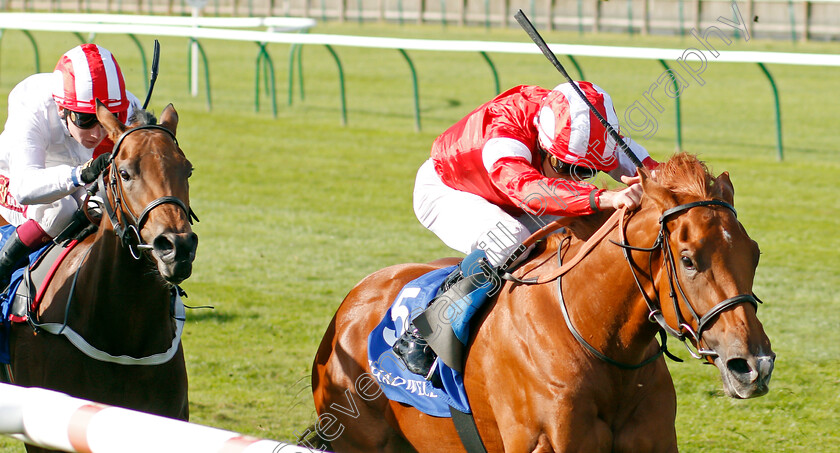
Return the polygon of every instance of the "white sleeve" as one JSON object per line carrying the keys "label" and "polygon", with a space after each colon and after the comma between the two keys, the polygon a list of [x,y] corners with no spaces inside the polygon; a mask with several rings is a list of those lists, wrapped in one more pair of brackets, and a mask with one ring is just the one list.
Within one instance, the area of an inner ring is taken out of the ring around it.
{"label": "white sleeve", "polygon": [[[636,166],[624,152],[619,149],[617,152],[619,164],[616,168],[608,173],[614,180],[619,181],[621,176],[633,176],[636,174],[637,170]],[[623,137],[630,149],[639,161],[643,161],[650,156],[646,149],[641,145],[628,137]]]}
{"label": "white sleeve", "polygon": [[52,112],[43,112],[37,101],[29,99],[33,93],[22,90],[13,90],[9,97],[8,117],[4,131],[4,145],[13,148],[8,150],[9,174],[9,191],[20,204],[41,204],[53,202],[75,191],[74,177],[77,176],[74,165],[59,165],[46,168],[46,153],[50,143],[50,124],[45,115]]}
{"label": "white sleeve", "polygon": [[482,149],[482,158],[485,169],[490,173],[495,163],[500,159],[507,157],[524,157],[530,164],[532,157],[531,150],[523,143],[518,140],[510,138],[493,138],[486,142]]}

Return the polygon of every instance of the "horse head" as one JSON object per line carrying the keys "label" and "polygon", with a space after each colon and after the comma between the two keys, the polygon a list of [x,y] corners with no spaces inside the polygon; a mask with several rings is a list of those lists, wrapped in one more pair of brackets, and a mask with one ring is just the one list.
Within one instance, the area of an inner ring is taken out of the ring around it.
{"label": "horse head", "polygon": [[128,126],[122,123],[98,101],[97,118],[115,144],[111,157],[110,169],[100,179],[100,186],[107,185],[107,194],[102,194],[113,228],[134,257],[139,259],[147,250],[162,278],[171,284],[178,284],[191,275],[198,239],[191,226],[194,215],[189,206],[189,178],[192,172],[192,165],[179,147],[175,135],[179,116],[171,103],[162,111],[160,125],[155,124],[154,116],[142,110],[138,111],[132,124]]}
{"label": "horse head", "polygon": [[750,398],[767,393],[775,357],[768,338],[756,314],[758,301],[752,290],[760,253],[758,245],[748,234],[736,217],[734,207],[734,188],[727,172],[713,178],[703,163],[688,154],[679,154],[658,168],[655,177],[643,177],[643,186],[646,198],[651,201],[659,215],[660,231],[658,241],[661,248],[662,271],[655,278],[659,301],[673,300],[673,304],[661,303],[662,315],[669,326],[691,341],[697,350],[691,354],[715,364],[720,372],[726,395],[737,398]]}

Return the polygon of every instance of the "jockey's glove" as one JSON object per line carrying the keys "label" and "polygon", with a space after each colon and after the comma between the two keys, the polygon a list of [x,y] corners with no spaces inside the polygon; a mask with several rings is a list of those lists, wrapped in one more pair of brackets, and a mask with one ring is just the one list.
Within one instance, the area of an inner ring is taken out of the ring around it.
{"label": "jockey's glove", "polygon": [[101,172],[107,167],[110,157],[110,153],[103,153],[102,155],[90,160],[80,167],[79,168],[79,177],[85,184],[90,183],[96,180]]}

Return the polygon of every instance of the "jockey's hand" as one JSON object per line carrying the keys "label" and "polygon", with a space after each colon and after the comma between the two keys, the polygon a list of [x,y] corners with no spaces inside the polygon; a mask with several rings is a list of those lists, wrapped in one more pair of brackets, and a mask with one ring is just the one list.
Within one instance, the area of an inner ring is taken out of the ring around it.
{"label": "jockey's hand", "polygon": [[90,183],[96,180],[101,172],[107,167],[110,156],[110,153],[103,153],[103,154],[94,159],[92,159],[83,165],[80,170],[79,175],[80,179],[85,183]]}
{"label": "jockey's hand", "polygon": [[610,190],[602,192],[599,198],[599,204],[602,209],[611,207],[617,210],[625,207],[629,210],[636,209],[640,204],[641,198],[643,193],[643,189],[641,183],[641,178],[637,176],[632,177],[622,176],[621,181],[629,186],[619,190]]}

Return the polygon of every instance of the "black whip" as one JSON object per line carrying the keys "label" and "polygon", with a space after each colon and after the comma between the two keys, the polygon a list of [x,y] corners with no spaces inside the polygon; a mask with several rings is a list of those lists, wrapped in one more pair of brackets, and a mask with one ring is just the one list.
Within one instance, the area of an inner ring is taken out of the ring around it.
{"label": "black whip", "polygon": [[144,111],[148,107],[158,73],[159,62],[160,52],[160,47],[159,43],[157,39],[155,39],[154,44],[153,56],[150,79],[149,87],[143,106]]}
{"label": "black whip", "polygon": [[638,169],[644,169],[643,165],[636,155],[631,151],[629,147],[620,135],[598,111],[586,97],[564,68],[556,56],[549,48],[547,44],[521,9],[514,16],[517,21],[546,57],[565,78],[569,82],[572,87],[598,119],[622,150],[634,164]]}

